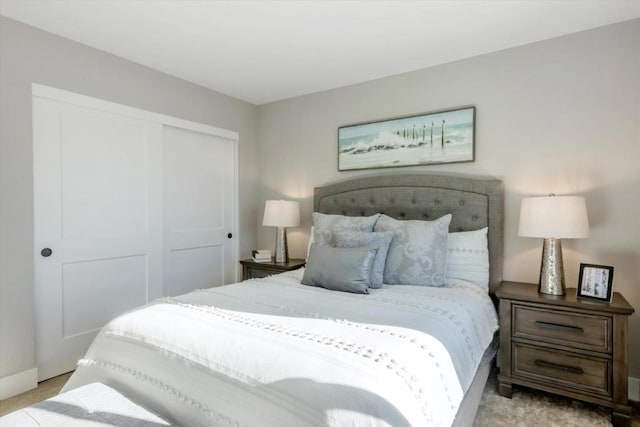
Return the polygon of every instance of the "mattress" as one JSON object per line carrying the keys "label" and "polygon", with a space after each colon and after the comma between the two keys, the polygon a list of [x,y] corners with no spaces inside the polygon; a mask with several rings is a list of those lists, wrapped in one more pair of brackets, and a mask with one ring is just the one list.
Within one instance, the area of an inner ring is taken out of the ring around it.
{"label": "mattress", "polygon": [[395,285],[371,290],[368,295],[346,293],[301,285],[302,269],[292,272],[221,287],[199,290],[177,297],[161,299],[114,319],[100,332],[63,391],[94,382],[107,384],[167,420],[183,426],[313,426],[317,425],[426,426],[450,426],[498,326],[495,308],[486,291],[460,280],[441,288]]}

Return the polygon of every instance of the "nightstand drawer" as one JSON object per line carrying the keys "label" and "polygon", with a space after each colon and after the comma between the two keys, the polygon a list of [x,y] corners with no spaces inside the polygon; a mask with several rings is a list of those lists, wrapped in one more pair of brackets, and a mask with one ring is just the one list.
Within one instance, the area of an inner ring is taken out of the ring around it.
{"label": "nightstand drawer", "polygon": [[611,373],[611,363],[607,359],[589,358],[571,353],[543,348],[538,348],[520,344],[514,344],[512,348],[514,375],[523,376],[542,381],[551,381],[554,385],[567,387],[574,390],[581,389],[590,393],[599,393],[607,396],[611,395],[610,379]]}
{"label": "nightstand drawer", "polygon": [[513,304],[513,336],[517,337],[541,340],[547,342],[553,342],[570,347],[610,353],[611,349],[611,317],[598,316],[534,308]]}

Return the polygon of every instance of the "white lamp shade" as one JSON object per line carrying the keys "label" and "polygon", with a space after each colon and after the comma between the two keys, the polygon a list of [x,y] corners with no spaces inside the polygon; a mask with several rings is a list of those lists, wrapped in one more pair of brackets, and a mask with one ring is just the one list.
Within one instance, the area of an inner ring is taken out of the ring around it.
{"label": "white lamp shade", "polygon": [[526,198],[522,200],[518,236],[544,238],[584,238],[589,237],[589,227],[585,199],[578,196],[547,196]]}
{"label": "white lamp shade", "polygon": [[300,221],[299,207],[299,203],[294,201],[276,200],[267,200],[265,206],[263,221],[263,225],[268,226],[290,227],[299,225]]}

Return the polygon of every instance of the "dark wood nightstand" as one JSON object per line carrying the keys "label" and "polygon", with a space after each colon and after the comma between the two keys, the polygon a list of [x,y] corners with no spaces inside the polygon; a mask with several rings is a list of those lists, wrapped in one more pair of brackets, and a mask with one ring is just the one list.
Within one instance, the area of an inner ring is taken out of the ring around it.
{"label": "dark wood nightstand", "polygon": [[266,277],[272,275],[282,273],[288,271],[295,270],[304,266],[306,261],[302,259],[290,259],[286,263],[272,261],[261,263],[253,261],[253,259],[246,259],[240,261],[243,267],[243,280]]}
{"label": "dark wood nightstand", "polygon": [[635,311],[620,293],[615,292],[611,303],[576,299],[576,289],[566,289],[566,296],[552,296],[537,293],[537,285],[504,281],[495,292],[499,300],[500,324],[500,355],[499,394],[511,398],[513,384],[525,386],[612,408],[612,422],[614,426],[629,426],[631,409],[628,400],[628,317]]}

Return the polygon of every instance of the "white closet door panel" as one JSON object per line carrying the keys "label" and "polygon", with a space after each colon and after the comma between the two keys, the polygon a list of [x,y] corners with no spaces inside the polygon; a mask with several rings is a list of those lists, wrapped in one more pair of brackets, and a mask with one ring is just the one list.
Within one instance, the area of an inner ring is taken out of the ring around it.
{"label": "white closet door panel", "polygon": [[[73,369],[100,327],[122,312],[162,295],[163,286],[162,207],[162,162],[161,125],[65,103],[33,97],[34,146],[34,199],[36,266],[36,341],[39,378],[44,379]],[[50,248],[53,252],[48,258],[39,255],[42,248]]]}
{"label": "white closet door panel", "polygon": [[165,221],[168,228],[173,231],[206,230],[223,227],[223,214],[224,206],[222,202],[224,181],[224,147],[227,143],[224,139],[214,136],[172,127],[164,127],[165,139]]}
{"label": "white closet door panel", "polygon": [[195,289],[201,289],[224,285],[223,268],[224,259],[222,255],[222,250],[220,246],[207,246],[178,250],[173,250],[169,252],[165,261],[167,266],[166,287],[167,295],[173,296],[187,293]]}
{"label": "white closet door panel", "polygon": [[173,127],[164,126],[164,206],[165,236],[165,292],[169,295],[175,295],[195,289],[217,286],[233,281],[235,262],[233,255],[234,237],[227,237],[233,230],[233,200],[235,165],[234,144],[225,138]]}
{"label": "white closet door panel", "polygon": [[76,335],[95,331],[112,319],[126,311],[146,303],[147,274],[148,270],[146,254],[126,257],[78,262],[64,264],[62,272],[63,278],[62,301],[65,308],[63,312],[63,337],[68,338]]}
{"label": "white closet door panel", "polygon": [[149,171],[148,153],[149,149],[148,127],[138,121],[123,119],[114,119],[104,114],[72,111],[63,111],[61,115],[61,155],[63,234],[66,238],[129,236],[148,234],[148,199],[147,194]]}

